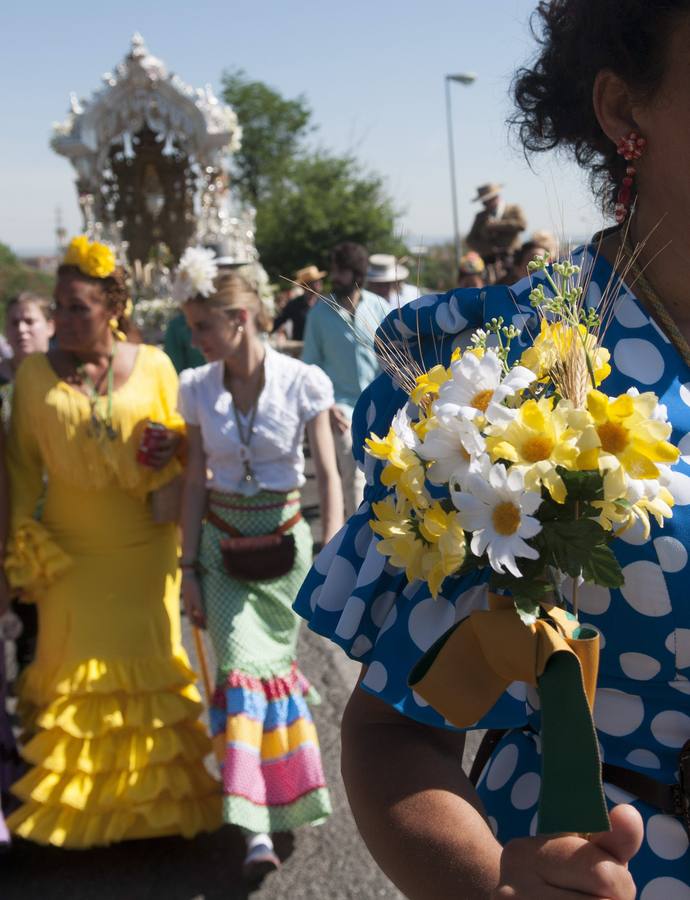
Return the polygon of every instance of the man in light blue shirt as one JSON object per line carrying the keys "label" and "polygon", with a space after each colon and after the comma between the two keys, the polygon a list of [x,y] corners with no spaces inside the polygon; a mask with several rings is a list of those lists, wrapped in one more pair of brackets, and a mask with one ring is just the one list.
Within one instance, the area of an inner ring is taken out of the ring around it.
{"label": "man in light blue shirt", "polygon": [[378,296],[359,287],[365,280],[368,267],[368,254],[366,248],[353,242],[342,242],[332,250],[330,272],[333,306],[320,299],[307,315],[302,359],[305,363],[318,365],[330,378],[334,386],[335,405],[330,412],[339,467],[343,484],[346,516],[352,515],[361,502],[364,485],[364,476],[356,466],[352,455],[351,422],[354,405],[362,392],[381,371],[374,349],[374,336],[376,329],[389,311],[387,304]]}

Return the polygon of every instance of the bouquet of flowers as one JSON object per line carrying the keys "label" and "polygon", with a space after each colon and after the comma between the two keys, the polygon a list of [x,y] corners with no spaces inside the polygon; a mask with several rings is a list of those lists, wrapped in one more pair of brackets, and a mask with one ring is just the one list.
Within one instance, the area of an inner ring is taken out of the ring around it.
{"label": "bouquet of flowers", "polygon": [[[445,635],[413,671],[409,682],[455,725],[469,726],[482,716],[512,680],[525,680],[540,688],[544,761],[540,831],[593,831],[607,826],[594,729],[584,700],[593,703],[598,655],[597,635],[577,623],[577,586],[584,581],[610,588],[620,587],[624,577],[611,546],[612,539],[639,520],[648,533],[652,516],[660,525],[673,514],[669,473],[680,452],[669,441],[671,427],[655,393],[632,390],[610,397],[601,389],[609,372],[609,353],[602,344],[607,322],[606,303],[588,309],[580,268],[569,261],[549,265],[546,257],[530,262],[529,271],[539,273],[530,295],[540,328],[517,360],[511,348],[519,332],[496,318],[474,333],[468,350],[454,352],[449,366],[438,365],[408,379],[410,404],[396,415],[387,436],[370,435],[365,451],[384,463],[381,478],[392,494],[373,506],[372,530],[381,538],[376,548],[405,572],[408,580],[423,579],[436,598],[445,579],[478,568],[490,569],[491,612],[473,614],[451,635]],[[564,804],[563,778],[577,785],[579,761],[566,744],[588,742],[592,756],[579,774],[580,788],[570,792],[576,811]],[[551,779],[553,804],[549,802],[546,767],[560,755],[560,767]],[[572,577],[572,612],[567,611],[562,589],[566,576]],[[566,677],[557,656],[568,652],[574,665]],[[583,713],[588,713],[589,738],[582,736]],[[599,790],[582,800],[593,777]],[[547,731],[561,749],[547,750]],[[574,735],[563,724],[567,718],[576,723]],[[469,694],[462,687],[469,680],[475,686]],[[452,666],[443,661],[451,653]]]}

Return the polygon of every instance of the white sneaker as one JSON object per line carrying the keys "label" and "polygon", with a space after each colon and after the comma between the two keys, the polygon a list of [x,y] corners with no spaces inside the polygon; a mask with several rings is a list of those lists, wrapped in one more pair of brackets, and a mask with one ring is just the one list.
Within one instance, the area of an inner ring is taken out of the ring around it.
{"label": "white sneaker", "polygon": [[278,869],[281,865],[280,860],[272,847],[262,843],[258,843],[248,850],[243,863],[242,870],[243,876],[246,881],[254,883],[262,880],[265,876]]}

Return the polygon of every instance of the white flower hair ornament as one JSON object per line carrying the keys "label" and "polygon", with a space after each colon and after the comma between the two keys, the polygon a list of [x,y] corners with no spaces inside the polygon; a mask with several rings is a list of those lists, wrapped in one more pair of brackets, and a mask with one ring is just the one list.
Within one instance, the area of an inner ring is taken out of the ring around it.
{"label": "white flower hair ornament", "polygon": [[207,297],[213,292],[215,279],[218,273],[215,254],[213,250],[196,247],[188,247],[180,259],[172,289],[172,298],[179,303],[183,303],[198,295]]}

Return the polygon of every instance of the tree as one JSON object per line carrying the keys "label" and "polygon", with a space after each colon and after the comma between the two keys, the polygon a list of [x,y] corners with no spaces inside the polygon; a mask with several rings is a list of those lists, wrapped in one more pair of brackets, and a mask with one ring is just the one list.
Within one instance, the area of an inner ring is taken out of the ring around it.
{"label": "tree", "polygon": [[420,283],[432,290],[443,291],[449,290],[457,285],[457,265],[456,250],[454,242],[449,242],[429,246],[424,254],[419,259],[419,277]]}
{"label": "tree", "polygon": [[23,291],[28,290],[50,295],[53,287],[54,278],[46,273],[23,264],[7,245],[0,243],[0,298],[3,302]]}
{"label": "tree", "polygon": [[303,95],[289,101],[263,82],[249,80],[243,70],[234,70],[224,74],[222,80],[224,100],[234,108],[242,128],[242,147],[233,157],[237,188],[242,199],[258,209],[262,201],[271,191],[273,183],[280,180],[283,174],[300,151],[301,142],[314,127],[310,124],[311,112]]}
{"label": "tree", "polygon": [[404,245],[395,236],[396,210],[380,175],[365,170],[354,156],[334,154],[324,150],[313,151],[306,147],[306,136],[316,129],[311,122],[312,114],[303,95],[291,101],[261,82],[249,80],[243,71],[234,71],[223,76],[223,97],[235,110],[243,130],[242,147],[234,159],[235,185],[241,199],[255,206],[257,247],[263,264],[272,280],[276,281],[308,263],[327,266],[330,249],[341,240],[352,240],[365,244],[374,252],[404,253]]}
{"label": "tree", "polygon": [[273,191],[259,207],[257,213],[257,248],[263,263],[273,280],[292,275],[295,269],[311,262],[327,267],[329,254],[333,246],[343,240],[350,240],[365,244],[379,252],[404,252],[403,243],[395,238],[395,210],[380,176],[365,172],[353,157],[337,157],[322,153],[316,153],[294,160],[289,177],[273,184]]}

